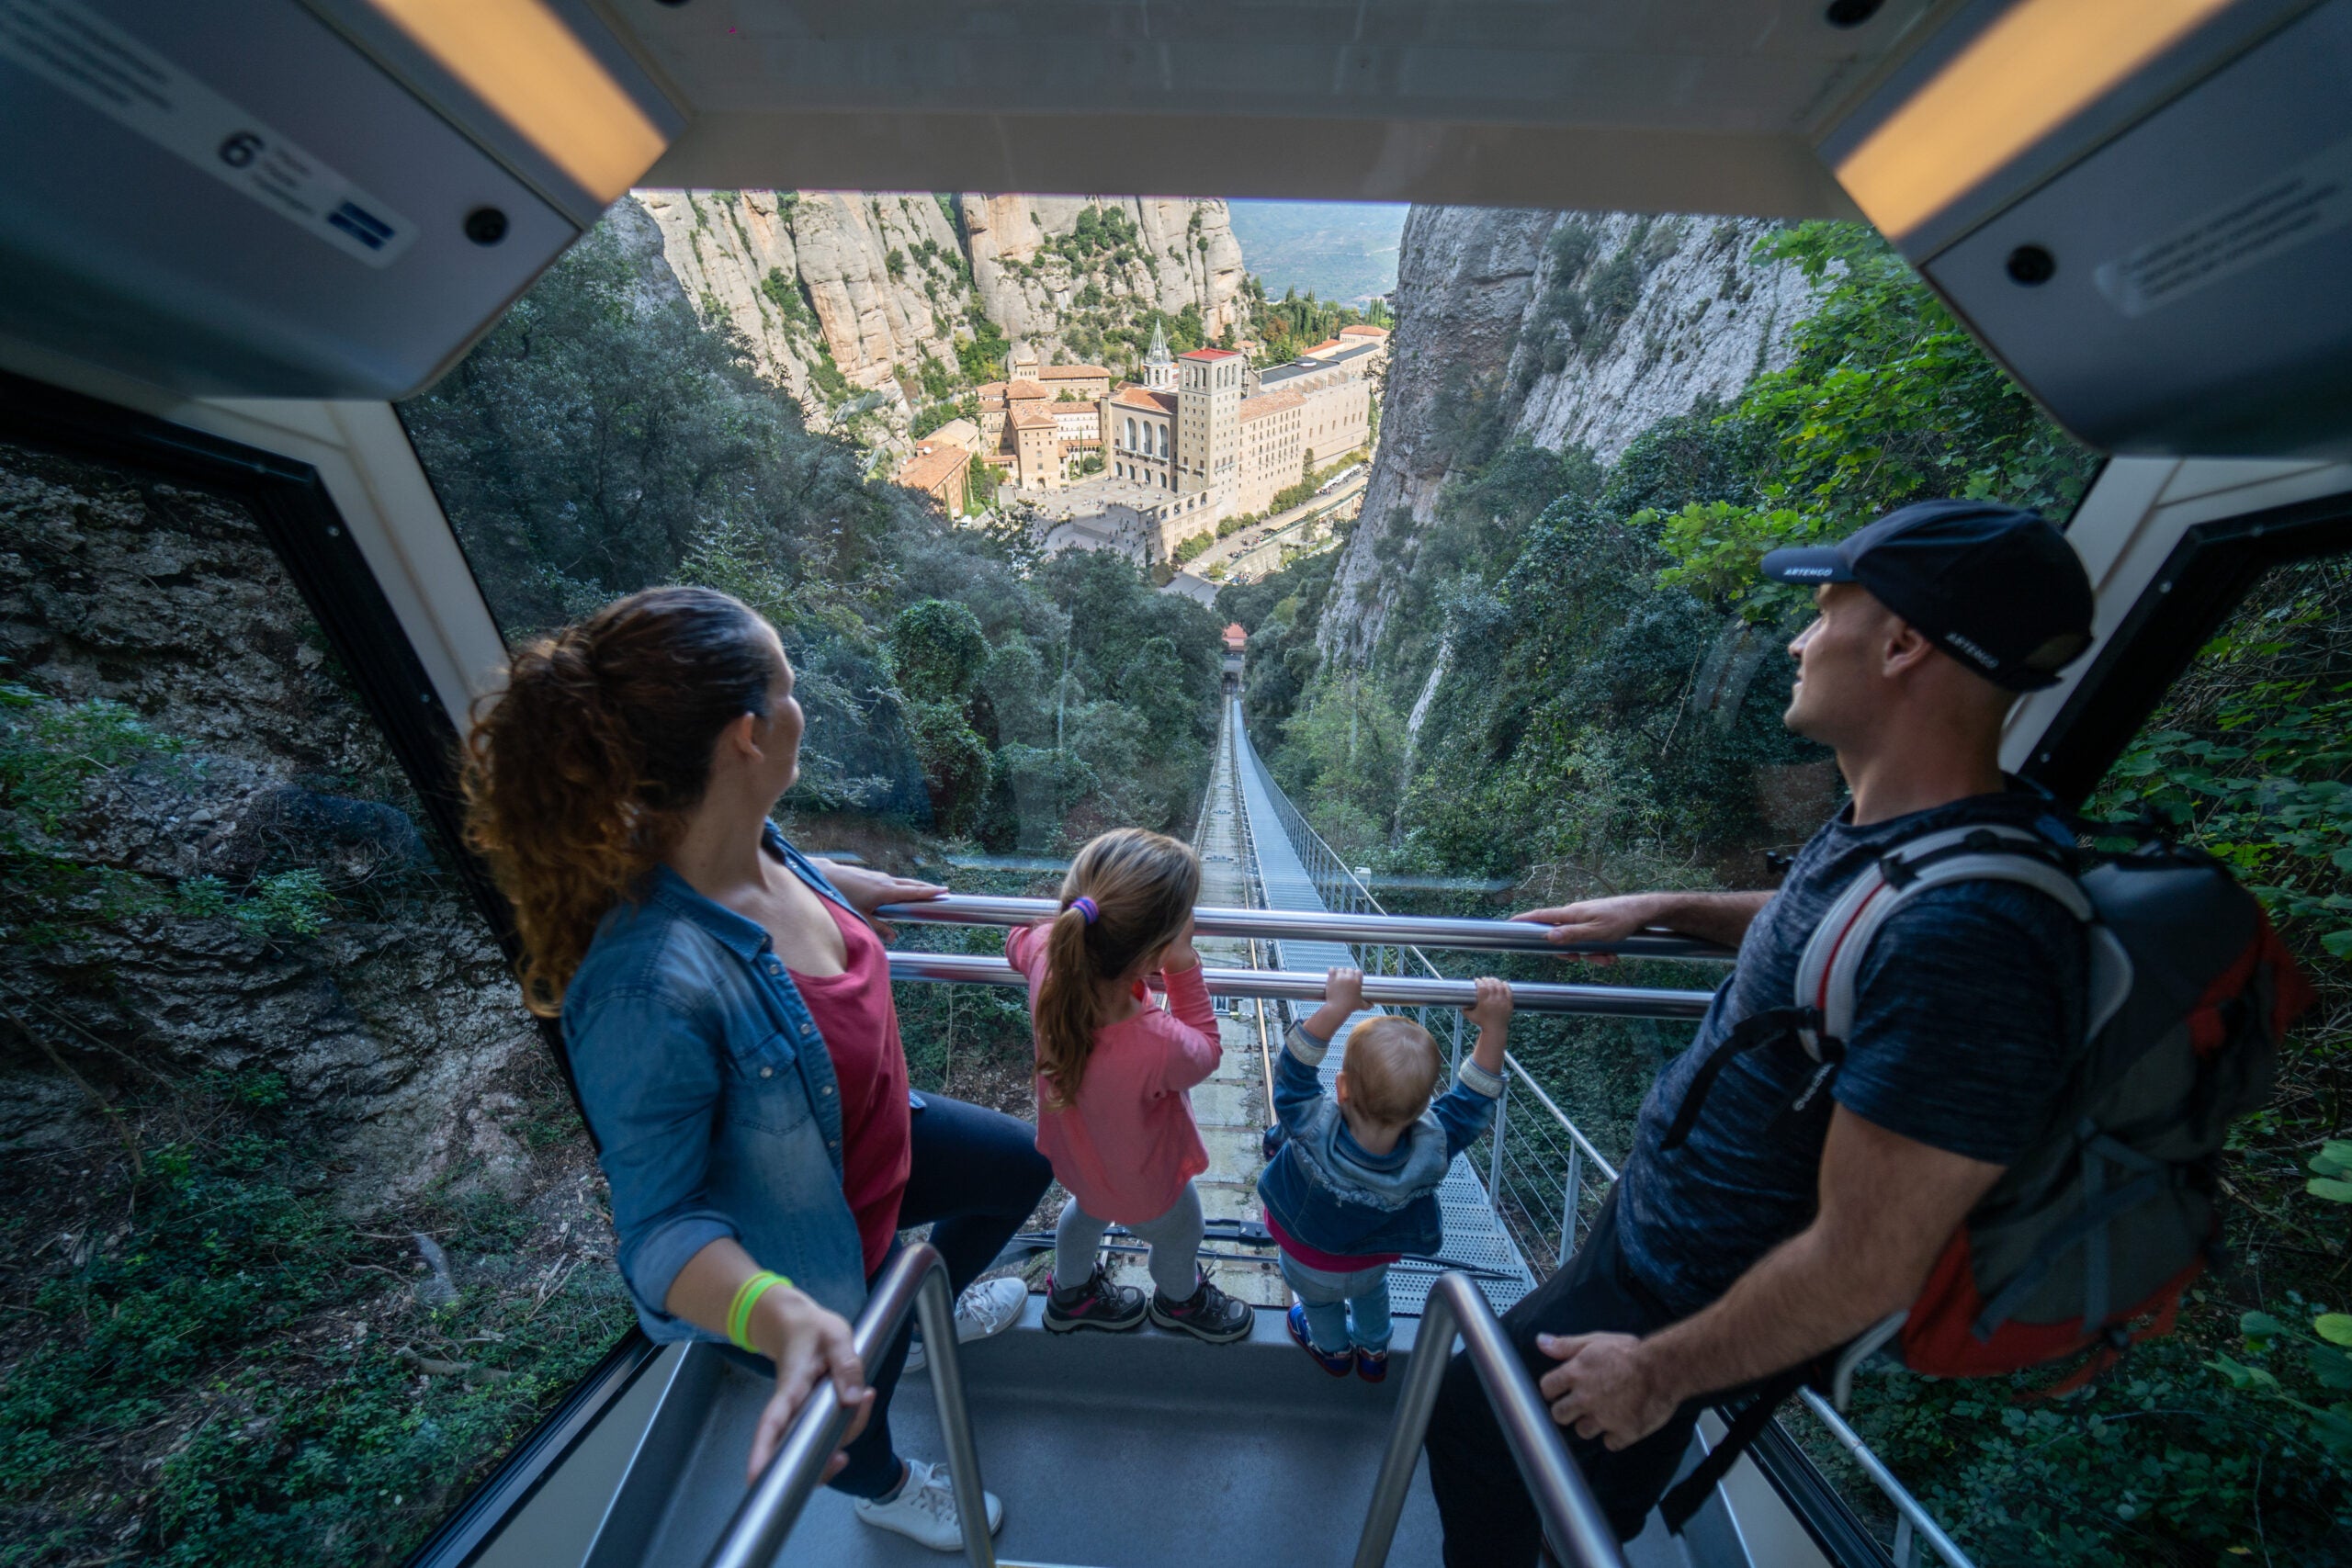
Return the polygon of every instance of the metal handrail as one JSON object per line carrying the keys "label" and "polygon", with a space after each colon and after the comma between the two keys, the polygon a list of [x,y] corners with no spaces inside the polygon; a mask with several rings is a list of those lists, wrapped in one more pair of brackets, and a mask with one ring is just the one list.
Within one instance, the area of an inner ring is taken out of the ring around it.
{"label": "metal handrail", "polygon": [[[885,1268],[853,1330],[854,1348],[866,1368],[876,1365],[914,1309],[922,1328],[938,1418],[944,1438],[966,1556],[974,1568],[995,1568],[994,1553],[959,1365],[953,1299],[944,1262],[933,1246],[923,1242],[905,1248]],[[788,1429],[774,1459],[747,1493],[707,1561],[704,1568],[769,1568],[822,1478],[826,1463],[841,1444],[853,1419],[829,1379],[819,1383]]]}
{"label": "metal handrail", "polygon": [[1799,1390],[1804,1401],[1835,1439],[1894,1506],[1898,1515],[1896,1540],[1892,1554],[1898,1568],[1908,1568],[1915,1556],[1911,1537],[1922,1538],[1950,1568],[1975,1568],[1971,1559],[1916,1498],[1898,1481],[1885,1464],[1826,1399],[1811,1388]]}
{"label": "metal handrail", "polygon": [[[1704,1014],[1713,993],[1640,987],[1515,982],[1510,987],[1520,1011],[1619,1017],[1695,1019]],[[893,981],[920,981],[1026,987],[1027,978],[1002,959],[972,954],[892,951],[888,954]],[[1318,1002],[1324,998],[1325,976],[1295,972],[1204,967],[1203,977],[1210,995]],[[1476,999],[1475,981],[1366,975],[1362,986],[1366,1002],[1408,1007],[1468,1008]]]}
{"label": "metal handrail", "polygon": [[[1549,928],[1523,921],[1390,915],[1385,913],[1292,911],[1201,905],[1193,912],[1196,936],[1336,941],[1349,943],[1550,953],[1564,956],[1610,953],[1642,958],[1729,962],[1737,955],[1732,949],[1659,929],[1647,931],[1614,942],[1554,943],[1546,938]],[[876,911],[878,919],[895,922],[956,925],[1016,926],[1053,916],[1060,906],[1054,899],[950,894],[933,900],[886,905]]]}
{"label": "metal handrail", "polygon": [[1488,1398],[1541,1519],[1553,1553],[1567,1568],[1624,1568],[1624,1560],[1614,1531],[1589,1488],[1526,1369],[1511,1348],[1492,1308],[1468,1276],[1449,1270],[1431,1283],[1399,1396],[1398,1408],[1354,1559],[1354,1568],[1384,1568],[1457,1334]]}

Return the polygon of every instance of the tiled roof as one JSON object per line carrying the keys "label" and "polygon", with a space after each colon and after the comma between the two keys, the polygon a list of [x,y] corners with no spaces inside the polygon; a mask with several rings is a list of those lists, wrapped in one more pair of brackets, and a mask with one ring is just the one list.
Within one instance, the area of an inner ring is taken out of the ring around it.
{"label": "tiled roof", "polygon": [[895,481],[900,485],[933,492],[970,461],[970,453],[961,446],[950,443],[922,447],[899,469]]}
{"label": "tiled roof", "polygon": [[1346,345],[1337,337],[1332,337],[1300,352],[1306,356],[1337,350]]}
{"label": "tiled roof", "polygon": [[1178,400],[1174,394],[1160,392],[1136,386],[1119,388],[1109,400],[1117,405],[1171,415],[1177,412]]}
{"label": "tiled roof", "polygon": [[1355,324],[1340,328],[1339,335],[1342,337],[1352,336],[1378,339],[1384,339],[1390,335],[1388,329],[1370,324]]}
{"label": "tiled roof", "polygon": [[924,445],[956,445],[975,451],[982,440],[981,433],[974,423],[968,420],[958,418],[940,426],[922,439]]}
{"label": "tiled roof", "polygon": [[1033,410],[1023,409],[1012,414],[1011,423],[1016,429],[1041,428],[1050,430],[1058,428],[1057,423],[1050,415]]}
{"label": "tiled roof", "polygon": [[1238,420],[1247,421],[1304,405],[1306,400],[1304,394],[1295,390],[1267,393],[1242,400],[1239,408]]}
{"label": "tiled roof", "polygon": [[1046,399],[1048,395],[1046,389],[1036,382],[1028,380],[1016,380],[1008,384],[1005,389],[1007,397],[1012,400]]}
{"label": "tiled roof", "polygon": [[1186,352],[1178,357],[1183,359],[1206,360],[1220,360],[1224,358],[1238,356],[1236,351],[1214,348],[1203,348]]}

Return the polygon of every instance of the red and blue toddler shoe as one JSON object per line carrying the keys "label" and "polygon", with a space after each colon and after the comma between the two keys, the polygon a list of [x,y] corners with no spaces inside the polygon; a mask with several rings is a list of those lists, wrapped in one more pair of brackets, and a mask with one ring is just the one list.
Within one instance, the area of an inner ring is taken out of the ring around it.
{"label": "red and blue toddler shoe", "polygon": [[1343,1349],[1336,1353],[1324,1352],[1314,1345],[1308,1334],[1303,1303],[1293,1303],[1284,1320],[1291,1338],[1317,1362],[1327,1374],[1336,1378],[1345,1378],[1353,1368],[1355,1359],[1352,1351]]}

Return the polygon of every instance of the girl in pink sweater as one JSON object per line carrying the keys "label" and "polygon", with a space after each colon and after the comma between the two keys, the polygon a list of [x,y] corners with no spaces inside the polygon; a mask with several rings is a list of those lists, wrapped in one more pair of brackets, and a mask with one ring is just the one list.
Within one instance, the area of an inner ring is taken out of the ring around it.
{"label": "girl in pink sweater", "polygon": [[[1037,1050],[1038,1145],[1070,1197],[1060,1216],[1044,1325],[1051,1331],[1133,1329],[1148,1318],[1213,1343],[1248,1337],[1255,1315],[1207,1280],[1196,1265],[1204,1225],[1193,1179],[1209,1166],[1186,1091],[1213,1074],[1221,1058],[1217,1030],[1190,936],[1201,868],[1190,847],[1163,835],[1133,829],[1104,833],[1083,846],[1065,878],[1057,916],[1009,935],[1007,959],[1027,977]],[[1154,1291],[1148,1305],[1139,1289],[1114,1284],[1096,1257],[1107,1226],[1114,1222],[1148,1244]],[[1161,972],[1170,1007],[1165,1012],[1150,1001],[1146,976]]]}

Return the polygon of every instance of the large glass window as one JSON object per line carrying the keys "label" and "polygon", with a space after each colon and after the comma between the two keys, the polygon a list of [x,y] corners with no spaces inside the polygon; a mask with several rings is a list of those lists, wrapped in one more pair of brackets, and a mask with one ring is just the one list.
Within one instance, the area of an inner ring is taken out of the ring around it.
{"label": "large glass window", "polygon": [[2273,570],[2197,658],[2088,801],[2086,815],[2118,826],[2110,848],[2157,833],[2217,854],[2259,896],[2321,1000],[2287,1041],[2270,1105],[2237,1124],[2219,1190],[2228,1260],[2190,1292],[2177,1336],[2145,1342],[2079,1402],[2019,1404],[1968,1385],[1899,1376],[1871,1382],[1856,1423],[1987,1562],[2063,1559],[2116,1565],[2194,1559],[2319,1562],[2338,1554],[2352,1483],[2352,1319],[2342,1250],[2352,1186],[2344,1084],[2352,1047],[2352,559],[2338,557]]}
{"label": "large glass window", "polygon": [[117,468],[0,445],[0,1557],[11,1562],[342,1562],[397,1560],[632,1321],[614,1273],[593,1163],[556,1068],[518,1002],[503,957],[356,691],[250,513],[237,503]]}
{"label": "large glass window", "polygon": [[[956,526],[926,496],[888,481],[904,459],[908,392],[949,414],[971,399],[967,441],[978,443],[978,387],[1004,380],[1012,344],[990,326],[953,258],[958,231],[933,197],[656,192],[625,198],[441,384],[401,412],[509,642],[540,635],[624,592],[663,582],[700,582],[736,593],[775,625],[796,666],[808,724],[800,777],[780,816],[797,843],[977,890],[1046,891],[1054,878],[1033,865],[1114,824],[1189,831],[1206,776],[1216,722],[1218,626],[1198,603],[1153,592],[1137,536],[1046,558],[1041,492],[989,491],[974,524]],[[806,293],[781,273],[739,299],[714,257],[747,243],[739,200],[794,223],[822,205],[837,222],[922,228],[895,287],[958,300],[960,328],[934,339],[930,304],[919,312],[922,343],[868,367],[833,360],[835,294],[815,278]],[[1019,996],[902,985],[897,994],[914,1081],[1031,1114],[1029,1033]],[[1117,317],[1104,305],[1067,324],[1063,344],[1132,379],[1157,322],[1199,334],[1148,310]],[[1001,932],[905,929],[898,941],[1001,953]]]}

